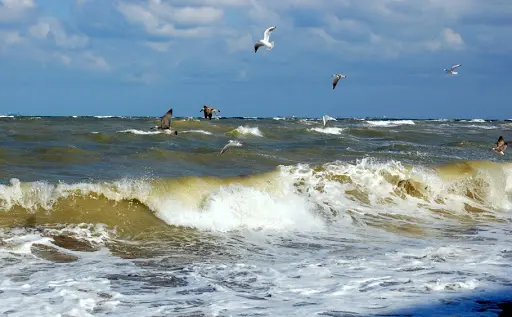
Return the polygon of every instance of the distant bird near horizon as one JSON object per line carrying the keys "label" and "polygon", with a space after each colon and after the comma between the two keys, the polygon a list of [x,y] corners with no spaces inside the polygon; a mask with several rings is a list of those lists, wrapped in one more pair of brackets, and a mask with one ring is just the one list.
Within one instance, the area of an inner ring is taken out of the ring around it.
{"label": "distant bird near horizon", "polygon": [[274,41],[270,42],[269,43],[270,33],[276,29],[276,26],[271,26],[264,31],[264,38],[255,43],[254,48],[254,53],[256,53],[259,48],[259,47],[263,46],[267,47],[267,51],[271,51],[274,46]]}
{"label": "distant bird near horizon", "polygon": [[325,127],[328,121],[337,121],[336,119],[328,115],[324,115],[322,118],[323,122],[323,126]]}
{"label": "distant bird near horizon", "polygon": [[338,74],[334,74],[333,77],[332,86],[334,90],[339,80],[343,78],[346,78],[346,76],[342,74],[336,73]]}
{"label": "distant bird near horizon", "polygon": [[462,64],[457,64],[453,66],[449,69],[444,69],[445,72],[450,75],[457,75],[458,73],[459,72],[454,71],[458,68],[462,66]]}
{"label": "distant bird near horizon", "polygon": [[220,110],[213,108],[207,105],[204,105],[200,112],[204,112],[204,118],[207,119],[207,118],[211,120],[212,118],[213,113],[218,112],[220,113]]}
{"label": "distant bird near horizon", "polygon": [[229,141],[222,149],[220,153],[221,154],[225,153],[230,147],[242,147],[243,145],[243,143],[237,140],[229,140]]}

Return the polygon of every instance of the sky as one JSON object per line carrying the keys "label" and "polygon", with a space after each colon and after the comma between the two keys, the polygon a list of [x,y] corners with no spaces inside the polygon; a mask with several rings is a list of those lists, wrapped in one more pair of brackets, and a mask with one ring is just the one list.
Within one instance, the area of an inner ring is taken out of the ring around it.
{"label": "sky", "polygon": [[[171,0],[0,0],[0,114],[15,113],[23,115],[89,115],[160,116],[173,107],[175,116],[199,116],[203,105],[208,104],[220,110],[222,116],[281,116],[320,117],[325,114],[338,117],[455,118],[512,119],[512,77],[507,73],[512,67],[512,0]],[[276,46],[270,51],[261,48],[255,55],[253,44],[263,37],[264,30],[273,24],[277,27],[270,37]],[[462,63],[458,76],[447,76],[443,70],[457,63]],[[333,91],[331,81],[335,72],[347,75]]]}

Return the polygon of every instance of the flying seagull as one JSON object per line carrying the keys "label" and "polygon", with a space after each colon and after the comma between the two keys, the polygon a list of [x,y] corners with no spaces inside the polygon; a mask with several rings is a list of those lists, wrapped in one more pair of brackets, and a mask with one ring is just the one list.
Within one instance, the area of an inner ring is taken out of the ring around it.
{"label": "flying seagull", "polygon": [[264,38],[255,43],[254,48],[254,52],[256,53],[260,46],[266,46],[268,51],[270,51],[274,46],[274,41],[270,42],[269,43],[270,33],[276,29],[276,26],[272,26],[265,30],[264,34]]}
{"label": "flying seagull", "polygon": [[458,73],[459,72],[454,71],[458,68],[462,66],[462,64],[458,64],[453,66],[449,69],[444,69],[444,71],[448,74],[453,75],[457,75]]}
{"label": "flying seagull", "polygon": [[339,80],[343,78],[346,78],[346,76],[342,74],[335,74],[334,73],[333,78],[332,85],[334,90]]}
{"label": "flying seagull", "polygon": [[204,117],[205,119],[208,118],[211,120],[213,113],[218,112],[220,113],[220,110],[216,109],[206,105],[204,105],[200,112],[204,112]]}
{"label": "flying seagull", "polygon": [[222,154],[227,151],[230,147],[242,147],[243,145],[240,141],[236,140],[229,140],[229,141],[222,149],[220,153],[221,154]]}
{"label": "flying seagull", "polygon": [[493,148],[493,150],[500,154],[504,155],[504,151],[505,151],[508,145],[504,140],[505,139],[501,136],[500,136],[496,144],[496,147]]}
{"label": "flying seagull", "polygon": [[323,121],[323,126],[325,127],[328,121],[336,121],[336,119],[327,115],[325,115],[322,117]]}

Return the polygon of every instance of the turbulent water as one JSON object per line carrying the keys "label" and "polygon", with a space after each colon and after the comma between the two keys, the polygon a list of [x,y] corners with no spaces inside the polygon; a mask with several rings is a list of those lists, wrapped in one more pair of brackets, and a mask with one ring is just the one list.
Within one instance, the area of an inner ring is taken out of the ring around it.
{"label": "turbulent water", "polygon": [[[215,119],[177,118],[172,122],[178,136],[151,129],[156,118],[86,117],[5,117],[0,118],[0,316],[241,316],[444,316],[456,313],[465,316],[497,316],[498,303],[512,299],[512,165],[507,151],[504,156],[491,151],[499,135],[509,138],[512,121],[339,119],[324,126],[321,119],[278,118],[227,118]],[[227,141],[237,139],[245,145],[218,154]]]}

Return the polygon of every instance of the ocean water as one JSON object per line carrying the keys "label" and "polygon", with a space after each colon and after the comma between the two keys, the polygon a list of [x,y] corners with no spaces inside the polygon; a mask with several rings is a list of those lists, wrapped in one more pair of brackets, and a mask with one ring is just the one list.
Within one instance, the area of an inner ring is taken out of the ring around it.
{"label": "ocean water", "polygon": [[[279,118],[222,118],[218,119],[176,118],[172,121],[178,137],[151,129],[157,118],[87,117],[5,117],[0,118],[0,316],[435,316],[497,316],[497,303],[512,299],[512,165],[507,151],[503,156],[490,151],[499,136],[510,137],[511,121],[339,119],[323,126],[321,119]],[[241,140],[245,146],[230,149],[220,156],[220,149],[231,139]]]}

